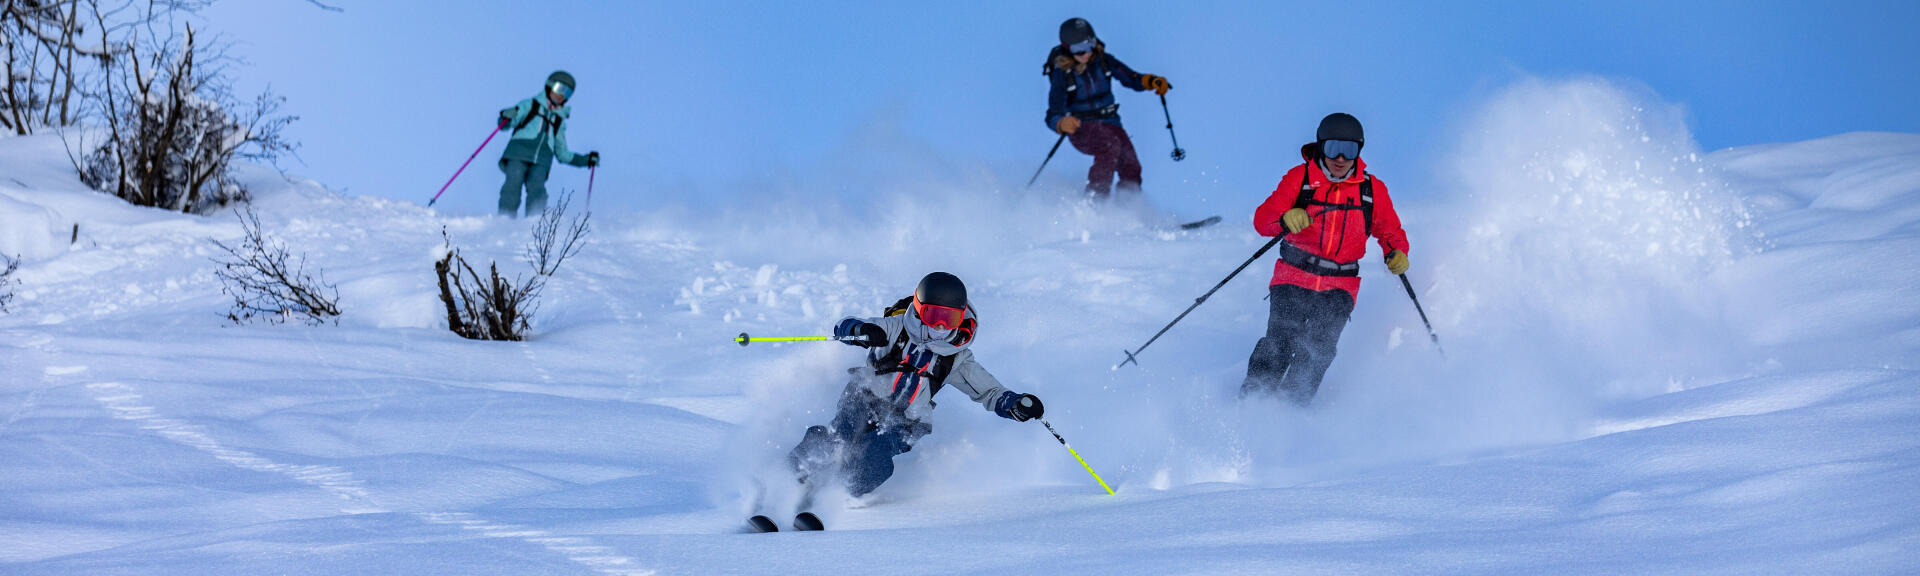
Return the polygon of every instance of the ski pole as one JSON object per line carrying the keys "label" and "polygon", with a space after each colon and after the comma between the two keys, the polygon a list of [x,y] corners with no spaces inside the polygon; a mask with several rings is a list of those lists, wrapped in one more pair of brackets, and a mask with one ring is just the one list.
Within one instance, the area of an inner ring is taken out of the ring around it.
{"label": "ski pole", "polygon": [[1076,459],[1086,470],[1106,491],[1109,495],[1113,495],[1114,492],[1074,449],[1064,439],[1051,425],[1048,421],[1043,418],[1041,422],[1047,429]]}
{"label": "ski pole", "polygon": [[437,200],[450,186],[454,181],[477,156],[505,126],[497,126],[495,130],[490,134],[482,144],[462,165],[454,174],[433,197],[426,206],[432,207]]}
{"label": "ski pole", "polygon": [[1210,290],[1198,298],[1193,304],[1157,333],[1138,349],[1131,352],[1126,352],[1127,359],[1111,369],[1115,370],[1130,363],[1137,364],[1136,355],[1141,352],[1169,330],[1176,324],[1204,302],[1212,295],[1227,284],[1234,277],[1276,245],[1285,236],[1277,236],[1258,250],[1247,261],[1242,264]]}
{"label": "ski pole", "polygon": [[1031,188],[1034,183],[1060,147],[1062,143],[1067,138],[1067,134],[1061,133],[1055,144],[1051,148],[1045,159],[1027,184],[1027,188]]}
{"label": "ski pole", "polygon": [[595,175],[597,171],[597,165],[588,167],[590,168],[589,186],[587,192],[586,211],[590,212],[592,194]]}
{"label": "ski pole", "polygon": [[751,341],[772,342],[828,341],[855,342],[866,342],[866,336],[849,336],[845,337],[823,336],[799,336],[777,337],[752,337],[743,332],[733,340],[745,348]]}
{"label": "ski pole", "polygon": [[1169,131],[1170,136],[1172,140],[1174,148],[1170,155],[1175,162],[1183,160],[1185,156],[1185,152],[1178,144],[1177,137],[1174,133],[1173,126],[1167,104],[1164,94],[1160,94],[1160,98],[1163,108],[1163,114],[1166,118],[1167,123],[1166,127]]}
{"label": "ski pole", "polygon": [[1432,341],[1443,358],[1445,358],[1444,350],[1438,341],[1437,333],[1435,333],[1422,307],[1418,301],[1415,291],[1412,286],[1410,281],[1405,274],[1398,275],[1421,318],[1430,335]]}

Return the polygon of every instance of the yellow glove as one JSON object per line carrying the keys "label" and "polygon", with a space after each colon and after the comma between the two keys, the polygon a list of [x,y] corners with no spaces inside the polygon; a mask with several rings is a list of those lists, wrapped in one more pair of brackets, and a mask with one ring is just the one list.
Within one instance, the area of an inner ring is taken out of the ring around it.
{"label": "yellow glove", "polygon": [[1062,118],[1058,123],[1056,127],[1060,133],[1069,135],[1074,134],[1081,125],[1081,119],[1070,115]]}
{"label": "yellow glove", "polygon": [[1408,257],[1404,252],[1395,251],[1387,255],[1386,262],[1389,271],[1393,274],[1398,275],[1404,274],[1410,267],[1410,263]]}
{"label": "yellow glove", "polygon": [[1163,95],[1171,89],[1171,85],[1166,78],[1150,74],[1142,74],[1141,79],[1142,85],[1147,89],[1155,92],[1159,95]]}
{"label": "yellow glove", "polygon": [[1311,219],[1306,211],[1301,208],[1293,208],[1283,214],[1282,223],[1289,234],[1297,233],[1307,227],[1311,224]]}

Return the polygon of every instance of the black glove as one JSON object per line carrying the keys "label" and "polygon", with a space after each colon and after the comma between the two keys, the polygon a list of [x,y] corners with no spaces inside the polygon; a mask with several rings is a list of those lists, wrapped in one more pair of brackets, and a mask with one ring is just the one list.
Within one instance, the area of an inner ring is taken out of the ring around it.
{"label": "black glove", "polygon": [[884,329],[877,325],[864,322],[854,318],[847,318],[834,328],[834,337],[847,345],[872,348],[886,345],[886,334]]}
{"label": "black glove", "polygon": [[1000,400],[995,408],[995,414],[1020,422],[1041,418],[1044,414],[1044,407],[1039,398],[1030,394],[1020,394],[1006,393]]}
{"label": "black glove", "polygon": [[498,118],[497,129],[504,129],[508,127],[512,120],[512,116],[504,113]]}
{"label": "black glove", "polygon": [[588,167],[595,167],[599,162],[600,156],[597,151],[588,153],[586,160]]}

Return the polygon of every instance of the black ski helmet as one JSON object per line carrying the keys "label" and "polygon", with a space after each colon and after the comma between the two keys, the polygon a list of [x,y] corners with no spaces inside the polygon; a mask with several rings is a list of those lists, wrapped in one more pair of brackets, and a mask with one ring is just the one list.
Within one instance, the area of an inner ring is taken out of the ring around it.
{"label": "black ski helmet", "polygon": [[914,292],[914,299],[920,303],[960,309],[966,309],[968,301],[965,286],[959,278],[946,272],[935,272],[927,275],[920,281]]}
{"label": "black ski helmet", "polygon": [[1060,45],[1067,46],[1097,38],[1092,26],[1087,20],[1078,17],[1068,19],[1061,24],[1059,30]]}
{"label": "black ski helmet", "polygon": [[1354,116],[1344,113],[1334,113],[1323,118],[1318,127],[1315,141],[1322,142],[1329,140],[1346,140],[1364,144],[1364,132],[1361,124]]}

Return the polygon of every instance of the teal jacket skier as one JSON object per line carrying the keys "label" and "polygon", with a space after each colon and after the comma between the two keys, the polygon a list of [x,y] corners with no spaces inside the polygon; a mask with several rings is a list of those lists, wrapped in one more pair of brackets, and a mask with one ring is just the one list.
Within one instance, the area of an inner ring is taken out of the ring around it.
{"label": "teal jacket skier", "polygon": [[569,101],[575,89],[575,79],[567,71],[555,71],[548,78],[540,96],[523,100],[514,106],[500,111],[499,128],[511,130],[509,142],[499,164],[505,176],[499,200],[499,214],[517,217],[521,203],[521,189],[525,187],[527,216],[535,215],[544,210],[547,202],[546,182],[554,159],[575,167],[595,167],[599,162],[599,153],[575,154],[567,146],[565,121],[570,115]]}

